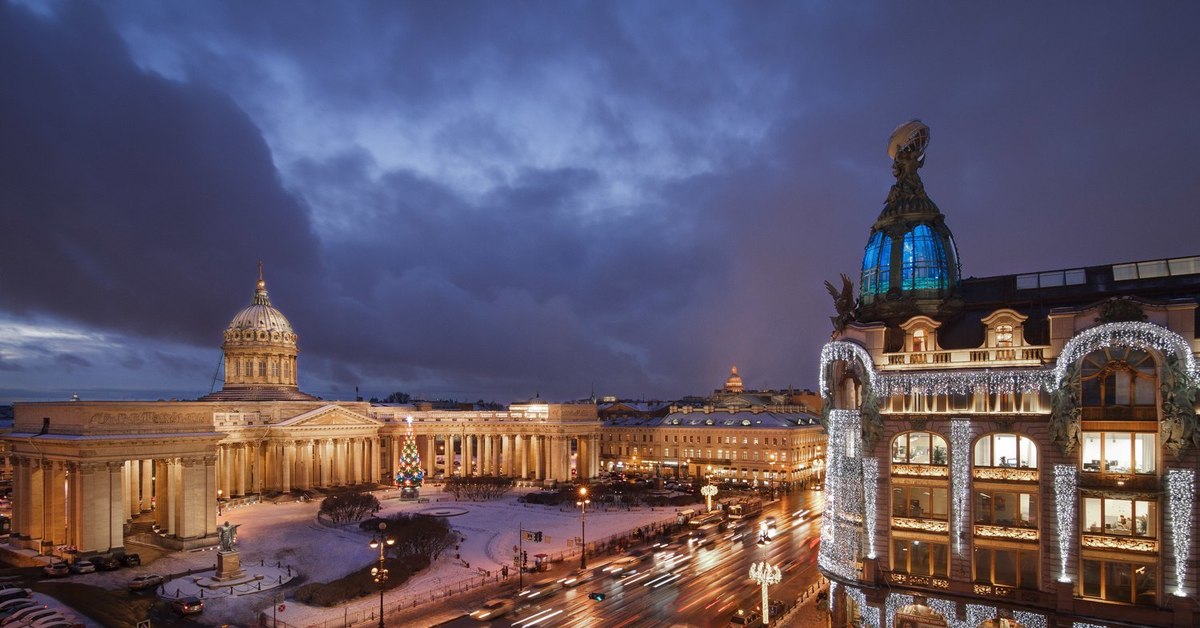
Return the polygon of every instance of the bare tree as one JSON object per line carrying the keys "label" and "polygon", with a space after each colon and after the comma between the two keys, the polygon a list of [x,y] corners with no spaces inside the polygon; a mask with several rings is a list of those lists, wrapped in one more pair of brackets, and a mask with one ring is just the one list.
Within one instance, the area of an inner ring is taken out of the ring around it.
{"label": "bare tree", "polygon": [[363,492],[353,492],[329,496],[322,501],[319,512],[326,515],[335,523],[343,523],[362,520],[365,516],[377,513],[382,508],[376,496]]}

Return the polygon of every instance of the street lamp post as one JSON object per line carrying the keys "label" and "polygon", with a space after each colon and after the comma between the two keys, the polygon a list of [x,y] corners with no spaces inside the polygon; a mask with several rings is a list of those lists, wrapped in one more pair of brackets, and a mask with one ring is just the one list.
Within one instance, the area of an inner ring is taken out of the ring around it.
{"label": "street lamp post", "polygon": [[769,610],[768,587],[780,582],[782,578],[782,574],[781,569],[777,566],[771,566],[765,560],[761,563],[753,563],[750,569],[749,576],[761,585],[762,589],[763,626],[769,625]]}
{"label": "street lamp post", "polygon": [[711,512],[712,508],[712,498],[719,492],[715,484],[708,484],[700,488],[701,494],[705,497],[707,506],[707,511]]}
{"label": "street lamp post", "polygon": [[380,595],[379,628],[384,628],[384,585],[388,578],[388,571],[384,566],[385,553],[386,547],[394,546],[395,540],[385,536],[386,522],[381,521],[378,526],[379,530],[378,535],[373,536],[369,545],[372,549],[379,548],[379,566],[371,569],[374,580],[379,586]]}
{"label": "street lamp post", "polygon": [[579,499],[576,504],[581,508],[581,546],[580,569],[587,569],[586,556],[586,511],[587,505],[591,503],[588,497],[588,491],[587,487],[580,487],[579,492]]}
{"label": "street lamp post", "polygon": [[218,496],[217,509],[217,514],[219,517],[222,513],[222,505],[221,500],[223,492],[223,489],[218,489],[217,492]]}

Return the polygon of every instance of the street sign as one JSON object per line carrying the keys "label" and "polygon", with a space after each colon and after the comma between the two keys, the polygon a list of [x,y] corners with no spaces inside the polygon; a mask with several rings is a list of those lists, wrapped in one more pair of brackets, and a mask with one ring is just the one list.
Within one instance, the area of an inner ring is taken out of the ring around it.
{"label": "street sign", "polygon": [[280,612],[284,612],[286,608],[286,605],[281,603],[281,604],[278,605],[278,611]]}

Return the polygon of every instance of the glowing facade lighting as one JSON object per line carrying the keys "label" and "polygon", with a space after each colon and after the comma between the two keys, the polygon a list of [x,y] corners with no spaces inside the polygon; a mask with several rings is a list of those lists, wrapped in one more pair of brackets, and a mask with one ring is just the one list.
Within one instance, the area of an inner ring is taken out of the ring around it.
{"label": "glowing facade lighting", "polygon": [[970,469],[971,437],[970,422],[964,419],[953,419],[951,423],[951,450],[950,454],[954,533],[956,551],[961,555],[964,548],[963,540],[966,536],[966,531],[970,497]]}
{"label": "glowing facade lighting", "polygon": [[1074,535],[1078,499],[1077,494],[1077,467],[1073,465],[1054,465],[1054,478],[1055,504],[1058,528],[1058,537],[1060,568],[1059,582],[1071,582],[1067,572],[1070,549]]}
{"label": "glowing facade lighting", "polygon": [[877,490],[879,474],[879,464],[878,459],[872,457],[861,459],[864,496],[864,526],[867,538],[867,556],[872,559],[876,558],[875,546],[877,502]]}
{"label": "glowing facade lighting", "polygon": [[1184,588],[1187,564],[1189,558],[1193,507],[1195,496],[1195,471],[1190,469],[1168,469],[1166,479],[1174,556],[1174,563],[1176,582],[1175,596],[1186,597]]}

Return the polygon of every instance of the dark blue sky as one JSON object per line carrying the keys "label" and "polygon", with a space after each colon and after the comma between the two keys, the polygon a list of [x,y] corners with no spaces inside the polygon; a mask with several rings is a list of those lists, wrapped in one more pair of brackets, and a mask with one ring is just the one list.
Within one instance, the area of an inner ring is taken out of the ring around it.
{"label": "dark blue sky", "polygon": [[981,276],[1195,254],[1200,192],[1200,50],[1194,42],[1200,11],[1195,3],[418,2],[1,2],[0,14],[0,399],[195,397],[210,390],[224,325],[252,296],[256,260],[264,260],[271,297],[300,333],[302,389],[333,399],[401,390],[424,396],[507,401],[536,394],[556,400],[599,394],[666,398],[712,390],[737,363],[749,387],[814,387],[819,347],[829,338],[832,304],[821,283],[845,271],[856,278],[863,246],[892,181],[885,147],[893,126],[919,117],[933,128],[923,180],[957,238],[965,275]]}

